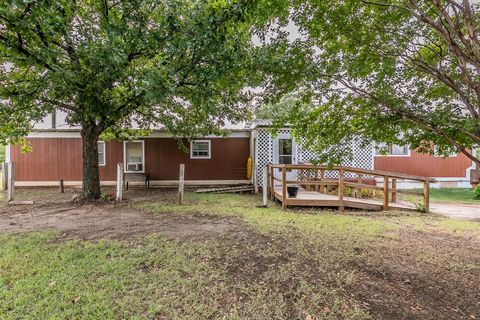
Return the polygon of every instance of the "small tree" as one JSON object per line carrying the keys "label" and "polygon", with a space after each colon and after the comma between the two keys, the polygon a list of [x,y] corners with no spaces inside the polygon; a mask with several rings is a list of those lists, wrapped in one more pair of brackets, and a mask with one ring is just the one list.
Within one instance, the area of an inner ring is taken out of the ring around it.
{"label": "small tree", "polygon": [[[433,152],[431,142],[435,144],[439,153],[445,156],[453,151],[462,153],[480,165],[480,158],[471,151],[480,141],[480,8],[478,2],[450,0],[346,0],[338,1],[311,0],[292,2],[292,7],[284,13],[299,28],[301,38],[289,43],[281,32],[265,49],[272,68],[267,71],[274,75],[269,87],[270,93],[279,96],[294,90],[300,97],[299,102],[290,104],[282,120],[294,126],[296,134],[307,138],[307,145],[318,150],[329,150],[327,157],[338,161],[348,153],[350,141],[355,138],[361,139],[365,142],[380,142],[406,144],[423,152]],[[343,147],[328,149],[332,145],[338,145]]]}
{"label": "small tree", "polygon": [[2,68],[0,78],[0,138],[4,143],[15,142],[28,134],[34,122],[57,110],[68,112],[68,124],[81,126],[81,136],[83,140],[83,196],[89,200],[100,197],[97,144],[100,134],[107,132],[111,133],[133,126],[145,129],[161,126],[176,136],[195,136],[218,132],[226,118],[237,122],[249,114],[246,106],[247,96],[241,92],[253,72],[249,72],[251,49],[252,14],[257,4],[253,1],[206,1],[184,0],[174,1],[134,0],[71,1],[61,0],[5,0],[0,3],[0,64]]}

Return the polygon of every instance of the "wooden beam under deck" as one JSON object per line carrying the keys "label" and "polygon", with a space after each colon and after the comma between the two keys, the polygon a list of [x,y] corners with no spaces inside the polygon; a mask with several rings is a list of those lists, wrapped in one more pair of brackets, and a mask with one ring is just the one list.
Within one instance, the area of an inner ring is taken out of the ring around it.
{"label": "wooden beam under deck", "polygon": [[[283,202],[282,195],[282,187],[275,187],[274,197],[286,206],[301,206],[324,207],[340,207],[341,205],[337,195],[324,194],[313,191],[307,191],[301,187],[296,198],[291,198],[287,197]],[[364,199],[348,197],[343,197],[343,204],[345,208],[378,211],[382,211],[384,208],[383,200],[379,199]],[[413,211],[416,209],[412,206],[409,206],[405,204],[395,203],[391,203],[387,208],[391,210],[398,210]]]}

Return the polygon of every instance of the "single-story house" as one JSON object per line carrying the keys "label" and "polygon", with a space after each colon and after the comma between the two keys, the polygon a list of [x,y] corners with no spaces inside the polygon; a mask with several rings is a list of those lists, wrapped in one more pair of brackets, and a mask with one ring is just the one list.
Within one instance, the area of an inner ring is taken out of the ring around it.
{"label": "single-story house", "polygon": [[[147,175],[151,185],[175,185],[178,179],[179,164],[185,163],[185,184],[190,185],[261,184],[264,167],[269,163],[296,163],[309,162],[316,157],[314,153],[302,147],[302,141],[295,141],[291,135],[291,129],[287,127],[281,129],[276,136],[272,135],[268,121],[258,121],[236,125],[230,124],[225,128],[229,133],[228,137],[220,136],[208,136],[184,142],[188,150],[180,150],[177,140],[164,131],[153,131],[149,136],[131,141],[99,141],[99,166],[101,183],[105,185],[114,185],[116,178],[116,167],[118,163],[124,163],[124,173],[141,173]],[[31,145],[33,151],[25,154],[20,152],[20,147],[11,145],[6,147],[6,161],[16,163],[16,185],[36,185],[40,186],[57,185],[61,179],[68,185],[80,185],[82,178],[82,144],[79,128],[66,126],[65,115],[58,114],[38,124],[27,138]],[[378,155],[374,146],[363,148],[354,143],[354,158],[343,165],[367,169],[373,169],[433,177],[439,182],[433,187],[470,187],[470,172],[475,166],[468,158],[460,153],[447,158],[419,154],[415,151],[403,146],[390,146],[388,155]],[[253,175],[247,177],[247,161],[251,156]],[[399,182],[398,188],[413,188],[417,185]]]}

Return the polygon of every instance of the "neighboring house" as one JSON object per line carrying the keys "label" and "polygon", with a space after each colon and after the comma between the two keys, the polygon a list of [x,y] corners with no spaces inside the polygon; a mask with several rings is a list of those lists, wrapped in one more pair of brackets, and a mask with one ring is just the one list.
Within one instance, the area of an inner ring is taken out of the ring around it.
{"label": "neighboring house", "polygon": [[[203,137],[190,141],[184,141],[188,148],[187,152],[179,149],[177,141],[170,135],[161,131],[154,131],[148,137],[126,142],[117,141],[99,142],[99,167],[102,184],[115,184],[117,163],[123,163],[125,173],[142,173],[148,175],[151,185],[175,185],[178,179],[179,164],[184,163],[186,185],[210,185],[254,183],[257,187],[262,182],[263,168],[269,163],[296,163],[309,162],[315,159],[315,153],[303,148],[302,141],[295,141],[288,127],[281,129],[275,137],[271,134],[269,122],[260,120],[245,124],[229,125],[225,128],[231,134],[227,137],[213,136]],[[18,146],[6,146],[6,161],[16,162],[16,185],[58,185],[59,180],[64,180],[66,185],[80,185],[82,178],[82,146],[79,128],[71,127],[65,124],[65,114],[58,114],[36,125],[28,139],[33,149],[32,153],[22,154]],[[374,147],[363,148],[353,143],[354,157],[343,165],[355,167],[413,174],[434,177],[440,182],[435,186],[456,187],[469,187],[469,171],[472,167],[472,162],[462,155],[456,155],[445,159],[427,155],[422,155],[410,150],[406,147],[392,146],[386,156],[377,155]],[[247,178],[247,161],[250,156],[253,160],[253,174],[251,178]],[[403,184],[399,181],[397,186],[407,188],[417,187],[412,184]],[[334,177],[335,173],[327,173],[327,177]],[[293,179],[294,172],[289,172]]]}

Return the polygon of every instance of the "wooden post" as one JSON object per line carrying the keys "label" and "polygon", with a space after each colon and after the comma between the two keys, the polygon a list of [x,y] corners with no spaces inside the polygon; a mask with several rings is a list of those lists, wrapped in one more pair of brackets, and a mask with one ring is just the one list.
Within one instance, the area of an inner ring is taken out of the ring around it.
{"label": "wooden post", "polygon": [[265,207],[268,206],[268,168],[269,167],[265,166],[263,172],[263,191],[262,189],[263,197],[263,204]]}
{"label": "wooden post", "polygon": [[[257,165],[253,165],[252,178],[252,179],[254,183],[254,193],[257,194],[259,193],[259,188],[257,178]],[[267,173],[268,175],[268,172]]]}
{"label": "wooden post", "polygon": [[286,209],[287,207],[286,203],[285,203],[287,199],[287,193],[286,176],[286,169],[284,165],[282,168],[282,209]]}
{"label": "wooden post", "polygon": [[183,204],[184,194],[184,182],[185,168],[185,164],[180,164],[179,177],[179,184],[178,197],[178,201],[179,205],[181,205]]}
{"label": "wooden post", "polygon": [[10,202],[14,200],[14,193],[15,173],[15,167],[14,163],[10,162],[8,164],[7,175],[8,179],[7,188],[7,202]]}
{"label": "wooden post", "polygon": [[[324,169],[321,169],[320,172],[320,182],[323,182],[324,181],[325,173]],[[325,191],[325,184],[324,186],[323,184],[319,186],[319,191],[320,193],[324,193]]]}
{"label": "wooden post", "polygon": [[429,211],[429,181],[427,180],[424,181],[423,194],[423,198],[425,213],[428,213]]}
{"label": "wooden post", "polygon": [[383,196],[383,210],[386,211],[388,210],[389,194],[389,178],[388,176],[384,176]]}
{"label": "wooden post", "polygon": [[60,193],[64,193],[64,180],[62,180],[64,179],[60,180],[60,185],[59,189]]}
{"label": "wooden post", "polygon": [[339,204],[339,208],[338,208],[340,212],[344,212],[345,208],[344,203],[344,169],[340,169],[339,172],[339,181],[338,190]]}
{"label": "wooden post", "polygon": [[396,183],[396,178],[392,178],[392,187],[391,192],[392,196],[391,197],[391,201],[392,203],[396,203],[397,201]]}
{"label": "wooden post", "polygon": [[4,161],[4,163],[2,163],[2,172],[0,184],[0,190],[6,190],[7,188],[7,165]]}
{"label": "wooden post", "polygon": [[8,186],[8,165],[5,161],[3,164],[2,162],[3,179],[2,183],[3,189],[3,190],[7,190]]}
{"label": "wooden post", "polygon": [[[306,179],[305,171],[304,169],[300,169],[298,174],[299,180],[299,185],[301,186],[303,181]],[[308,186],[305,186],[305,188],[308,192]]]}
{"label": "wooden post", "polygon": [[[318,182],[319,180],[319,170],[317,169],[315,169],[315,182]],[[317,193],[319,190],[319,186],[317,183],[314,187],[314,189]]]}
{"label": "wooden post", "polygon": [[[357,183],[359,184],[363,184],[363,175],[358,173],[357,176]],[[357,188],[356,190],[357,192],[357,198],[361,197],[362,188]],[[359,193],[360,195],[359,197],[358,195]]]}
{"label": "wooden post", "polygon": [[[307,179],[308,182],[314,181],[316,179],[315,172],[313,169],[310,169],[306,172],[308,172]],[[315,190],[315,186],[313,185],[307,184],[308,188],[309,191],[313,191]]]}
{"label": "wooden post", "polygon": [[270,172],[270,192],[271,200],[273,201],[275,198],[275,188],[274,171],[275,169],[270,165],[269,164]]}
{"label": "wooden post", "polygon": [[124,182],[123,165],[122,163],[118,163],[117,166],[117,170],[116,197],[116,201],[122,201],[123,197],[123,188]]}

